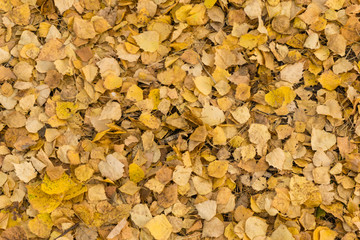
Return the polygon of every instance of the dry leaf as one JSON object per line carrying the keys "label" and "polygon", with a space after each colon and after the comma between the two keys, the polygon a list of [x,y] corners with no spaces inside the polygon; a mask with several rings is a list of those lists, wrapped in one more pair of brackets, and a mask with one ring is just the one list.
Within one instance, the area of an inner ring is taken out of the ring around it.
{"label": "dry leaf", "polygon": [[145,224],[145,228],[147,228],[150,232],[153,237],[158,240],[164,239],[168,239],[173,229],[172,225],[170,224],[168,220],[164,214],[160,214],[162,215],[158,215],[153,218]]}
{"label": "dry leaf", "polygon": [[266,236],[266,232],[268,227],[268,225],[264,219],[258,217],[252,216],[247,219],[245,223],[245,232],[247,236],[251,239],[255,239],[257,237],[262,236]]}
{"label": "dry leaf", "polygon": [[17,164],[13,163],[15,170],[16,176],[22,181],[26,183],[27,183],[37,176],[37,174],[33,166],[30,162],[22,162],[24,163]]}
{"label": "dry leaf", "polygon": [[216,214],[216,209],[217,205],[216,201],[212,200],[208,200],[197,204],[195,204],[196,209],[198,212],[199,216],[207,221],[210,221]]}
{"label": "dry leaf", "polygon": [[95,37],[96,35],[96,33],[92,22],[87,21],[78,17],[76,17],[74,18],[73,29],[77,37],[85,39],[90,39]]}
{"label": "dry leaf", "polygon": [[159,36],[158,32],[154,31],[147,31],[135,36],[133,36],[133,37],[140,48],[148,52],[154,52],[159,49],[160,39],[159,41],[160,36]]}
{"label": "dry leaf", "polygon": [[311,136],[311,145],[313,150],[320,150],[325,151],[332,147],[332,146],[336,144],[336,139],[335,135],[327,132],[326,131],[313,128]]}
{"label": "dry leaf", "polygon": [[[113,181],[115,181],[119,179],[123,176],[124,170],[124,164],[118,160],[115,154],[110,154],[106,156],[106,160],[105,161],[101,161],[98,166],[102,176],[106,177]],[[89,173],[86,174],[92,175],[91,170],[86,170],[91,172]],[[83,177],[86,178],[88,177]]]}

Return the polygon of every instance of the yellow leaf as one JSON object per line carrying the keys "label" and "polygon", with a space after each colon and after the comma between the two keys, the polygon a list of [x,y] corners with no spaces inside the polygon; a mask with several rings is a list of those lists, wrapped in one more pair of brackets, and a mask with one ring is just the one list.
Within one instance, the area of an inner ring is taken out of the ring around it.
{"label": "yellow leaf", "polygon": [[217,1],[218,0],[205,0],[204,3],[205,7],[209,9],[213,7]]}
{"label": "yellow leaf", "polygon": [[141,167],[134,163],[133,163],[129,165],[129,174],[130,180],[136,183],[141,181],[145,176],[145,174]]}
{"label": "yellow leaf", "polygon": [[239,100],[244,101],[251,97],[251,91],[250,93],[251,87],[247,84],[243,83],[239,83],[236,89],[235,98]]}
{"label": "yellow leaf", "polygon": [[335,231],[331,230],[328,227],[320,226],[316,228],[313,233],[313,239],[316,240],[334,240],[337,235],[338,235]]}
{"label": "yellow leaf", "polygon": [[132,54],[136,54],[138,51],[139,49],[140,48],[128,42],[125,42],[124,44],[125,48],[128,52]]}
{"label": "yellow leaf", "polygon": [[41,37],[45,38],[47,35],[51,26],[53,26],[50,23],[46,22],[42,22],[39,24],[38,33],[39,37]]}
{"label": "yellow leaf", "polygon": [[37,236],[41,238],[48,238],[50,235],[53,224],[52,219],[51,221],[50,214],[48,213],[40,213],[33,219],[32,219],[28,222],[28,226],[30,231]]}
{"label": "yellow leaf", "polygon": [[144,113],[140,115],[139,119],[143,124],[151,129],[156,129],[160,127],[161,121],[157,118],[149,113]]}
{"label": "yellow leaf", "polygon": [[164,214],[162,214],[156,216],[146,223],[145,227],[149,230],[152,236],[157,240],[161,240],[168,239],[170,236],[173,228],[172,227],[172,226]]}
{"label": "yellow leaf", "polygon": [[150,89],[149,97],[148,95],[149,99],[151,99],[154,105],[153,109],[155,110],[155,108],[156,110],[160,102],[160,90],[158,89],[152,89],[151,91]]}
{"label": "yellow leaf", "polygon": [[129,195],[133,195],[140,190],[140,186],[139,188],[133,181],[128,181],[120,187],[120,191],[124,193]]}
{"label": "yellow leaf", "polygon": [[209,95],[211,92],[213,83],[210,77],[203,76],[199,76],[195,78],[194,81],[196,87],[201,93],[205,95]]}
{"label": "yellow leaf", "polygon": [[241,239],[235,234],[234,229],[234,225],[235,224],[231,223],[225,228],[224,235],[228,240],[236,240]]}
{"label": "yellow leaf", "polygon": [[139,101],[143,100],[143,90],[136,85],[135,84],[131,86],[128,90],[126,95],[126,99],[138,102]]}
{"label": "yellow leaf", "polygon": [[76,184],[74,183],[73,187],[72,187],[67,191],[65,193],[64,200],[69,200],[78,196],[82,194],[83,193],[87,192],[87,186],[85,185],[80,184]]}
{"label": "yellow leaf", "polygon": [[206,7],[202,4],[195,4],[197,5],[193,6],[189,13],[188,17],[186,19],[187,24],[192,25],[204,25],[208,20],[206,13]]}
{"label": "yellow leaf", "polygon": [[213,144],[216,145],[226,145],[226,135],[224,129],[218,126],[212,131],[213,139]]}
{"label": "yellow leaf", "polygon": [[180,51],[189,47],[189,43],[187,42],[173,42],[175,43],[171,43],[169,46],[173,48],[174,48],[175,51]]}
{"label": "yellow leaf", "polygon": [[73,23],[73,30],[75,33],[77,37],[84,39],[90,39],[95,37],[97,33],[95,31],[93,23],[89,21],[83,19],[79,17],[75,17]]}
{"label": "yellow leaf", "polygon": [[106,129],[108,130],[105,130],[101,132],[97,133],[92,141],[93,142],[94,142],[98,141],[108,133],[111,129]]}
{"label": "yellow leaf", "polygon": [[208,172],[209,176],[217,178],[222,178],[226,173],[228,169],[228,162],[224,160],[217,160],[212,162],[211,162],[208,167]]}
{"label": "yellow leaf", "polygon": [[10,16],[14,23],[20,25],[27,25],[29,24],[30,16],[30,9],[28,4],[22,4],[22,5],[15,7],[12,10]]}
{"label": "yellow leaf", "polygon": [[258,45],[258,36],[257,36],[250,34],[245,34],[241,36],[239,41],[239,45],[247,49],[251,49],[250,50],[254,48]]}
{"label": "yellow leaf", "polygon": [[307,39],[308,35],[306,34],[296,34],[296,35],[290,38],[286,43],[288,45],[294,48],[297,48],[302,49],[305,41]]}
{"label": "yellow leaf", "polygon": [[115,75],[116,74],[111,73],[110,74],[106,76],[103,84],[106,89],[111,90],[119,88],[122,86],[122,78]]}
{"label": "yellow leaf", "polygon": [[58,118],[63,120],[71,118],[75,113],[77,109],[78,106],[75,104],[71,102],[57,102],[56,105],[56,114]]}
{"label": "yellow leaf", "polygon": [[341,80],[340,76],[335,74],[332,70],[326,70],[328,71],[323,72],[319,78],[318,80],[324,88],[330,91],[334,90],[335,89],[341,84]]}
{"label": "yellow leaf", "polygon": [[28,199],[33,208],[39,211],[39,212],[50,213],[54,210],[61,204],[63,197],[63,195],[49,195],[42,191],[40,185],[36,186],[32,186],[28,185],[27,188],[28,195]]}
{"label": "yellow leaf", "polygon": [[133,37],[139,47],[145,51],[150,52],[154,52],[159,48],[160,42],[159,37],[160,39],[158,32],[154,31],[147,31],[135,36],[133,36]]}
{"label": "yellow leaf", "polygon": [[63,173],[63,174],[59,179],[52,181],[50,179],[47,174],[46,176],[45,174],[43,181],[41,185],[41,190],[47,194],[53,195],[54,194],[60,194],[65,192],[71,188],[73,185],[74,187],[74,183],[66,173]]}
{"label": "yellow leaf", "polygon": [[213,73],[212,74],[212,75],[216,82],[224,81],[228,81],[228,77],[232,76],[231,75],[228,71],[224,69],[217,66],[216,67]]}
{"label": "yellow leaf", "polygon": [[94,170],[87,165],[82,165],[78,167],[77,167],[74,171],[76,178],[81,181],[86,181],[91,178],[94,172]]}
{"label": "yellow leaf", "polygon": [[190,10],[191,12],[192,6],[193,5],[188,4],[183,6],[182,6],[178,9],[176,10],[175,15],[178,20],[182,22],[184,22],[189,14]]}
{"label": "yellow leaf", "polygon": [[271,106],[277,108],[282,107],[280,106],[285,106],[294,100],[296,96],[295,92],[289,87],[283,86],[277,89],[270,92],[265,95],[265,101]]}
{"label": "yellow leaf", "polygon": [[1,0],[0,3],[0,10],[5,11],[3,12],[7,12],[11,9],[12,5],[10,1],[11,0]]}

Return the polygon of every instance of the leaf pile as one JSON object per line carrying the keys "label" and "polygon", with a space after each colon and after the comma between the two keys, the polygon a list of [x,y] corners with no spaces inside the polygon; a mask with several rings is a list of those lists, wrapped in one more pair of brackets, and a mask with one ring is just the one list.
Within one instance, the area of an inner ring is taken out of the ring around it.
{"label": "leaf pile", "polygon": [[199,1],[179,0],[0,0],[0,169],[0,239],[60,239],[64,240],[129,239],[225,239],[278,240],[313,239],[318,240],[357,239],[360,229],[360,120],[359,116],[360,86],[358,78],[360,70],[360,3],[356,0],[327,0],[321,1],[299,0],[209,0]]}

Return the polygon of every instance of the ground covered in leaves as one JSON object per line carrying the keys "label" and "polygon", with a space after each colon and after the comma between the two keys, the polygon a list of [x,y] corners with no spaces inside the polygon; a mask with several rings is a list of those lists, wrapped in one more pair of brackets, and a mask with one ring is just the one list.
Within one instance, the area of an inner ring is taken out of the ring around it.
{"label": "ground covered in leaves", "polygon": [[311,240],[357,239],[360,228],[360,123],[358,107],[360,100],[359,68],[360,36],[360,3],[356,0],[208,0],[202,1],[174,0],[0,0],[0,188],[0,240],[51,239],[71,240],[122,239],[192,239]]}

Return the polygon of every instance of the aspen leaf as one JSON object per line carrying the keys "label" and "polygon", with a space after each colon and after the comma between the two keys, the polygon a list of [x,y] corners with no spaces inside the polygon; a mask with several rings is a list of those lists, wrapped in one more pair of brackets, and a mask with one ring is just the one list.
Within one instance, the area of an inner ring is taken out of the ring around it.
{"label": "aspen leaf", "polygon": [[71,102],[57,102],[56,105],[56,114],[59,119],[65,120],[70,118],[74,115],[77,110],[77,105]]}
{"label": "aspen leaf", "polygon": [[201,118],[204,123],[209,125],[211,126],[218,125],[225,121],[225,116],[222,110],[221,111],[218,107],[207,105],[203,108],[203,109],[201,113]]}
{"label": "aspen leaf", "polygon": [[228,162],[223,160],[216,160],[212,162],[211,162],[208,167],[208,172],[209,176],[211,176],[217,178],[222,178],[226,173],[228,169]]}
{"label": "aspen leaf", "polygon": [[122,78],[119,77],[113,74],[110,74],[106,76],[104,82],[104,87],[109,90],[111,90],[119,88],[122,86]]}
{"label": "aspen leaf", "polygon": [[116,121],[120,119],[122,115],[121,107],[119,103],[117,102],[115,102],[109,101],[104,107],[100,115],[99,120],[114,120]]}
{"label": "aspen leaf", "polygon": [[122,230],[125,226],[127,222],[125,218],[121,220],[112,230],[107,236],[107,239],[111,239],[119,235]]}
{"label": "aspen leaf", "polygon": [[24,162],[19,164],[13,163],[15,170],[16,176],[20,178],[19,179],[27,183],[37,176],[37,174],[33,166],[30,162]]}
{"label": "aspen leaf", "polygon": [[203,76],[199,76],[194,79],[194,82],[196,87],[201,93],[205,95],[209,95],[211,92],[213,83],[210,77]]}
{"label": "aspen leaf", "polygon": [[73,28],[74,31],[77,36],[77,37],[85,39],[90,39],[95,37],[96,35],[96,33],[92,22],[85,20],[79,17],[75,17],[74,19]]}
{"label": "aspen leaf", "polygon": [[205,221],[204,224],[202,235],[203,238],[207,237],[216,238],[220,237],[224,232],[225,228],[224,224],[219,218],[215,217],[209,221]]}
{"label": "aspen leaf", "polygon": [[169,238],[171,233],[173,229],[172,225],[170,223],[164,214],[160,214],[162,215],[158,215],[153,218],[145,224],[145,228],[147,228],[150,232],[153,237],[158,240],[167,239]]}
{"label": "aspen leaf", "polygon": [[285,225],[281,224],[271,235],[271,239],[274,240],[295,240],[291,233]]}
{"label": "aspen leaf", "polygon": [[75,175],[78,180],[82,181],[86,181],[92,177],[94,170],[88,166],[86,165],[81,165],[75,169]]}
{"label": "aspen leaf", "polygon": [[176,166],[176,167],[173,173],[173,180],[177,185],[182,186],[188,183],[189,180],[192,172],[192,169],[190,168],[186,168],[182,166]]}
{"label": "aspen leaf", "polygon": [[147,31],[135,36],[133,36],[138,46],[145,51],[150,52],[154,52],[157,50],[158,50],[160,42],[159,37],[160,39],[159,33],[155,31]]}
{"label": "aspen leaf", "polygon": [[62,14],[65,11],[71,8],[74,3],[74,0],[65,0],[63,1],[57,0],[54,1],[56,7],[58,8],[60,13]]}
{"label": "aspen leaf", "polygon": [[139,187],[132,181],[128,181],[120,187],[120,191],[124,193],[132,196],[137,193],[140,189],[140,187]]}
{"label": "aspen leaf", "polygon": [[27,188],[27,196],[30,203],[32,207],[42,213],[50,213],[54,210],[61,204],[63,197],[63,195],[51,195],[47,194],[41,190],[41,186],[40,185],[36,186],[37,187],[28,185]]}
{"label": "aspen leaf", "polygon": [[138,101],[136,102],[143,100],[143,90],[136,85],[132,85],[128,90],[126,95],[126,99],[127,99],[134,101]]}
{"label": "aspen leaf", "polygon": [[102,176],[106,177],[113,181],[115,181],[119,179],[123,176],[124,170],[124,164],[118,160],[114,154],[109,154],[108,156],[107,154],[105,161],[101,161],[98,166],[101,174],[102,174]]}
{"label": "aspen leaf", "polygon": [[11,12],[10,16],[14,23],[20,25],[27,25],[29,24],[30,16],[30,9],[28,4],[21,4],[21,5],[14,7]]}
{"label": "aspen leaf", "polygon": [[106,200],[107,198],[105,191],[105,188],[103,184],[94,184],[89,186],[87,196],[88,194],[88,199],[93,202],[102,201],[102,200]]}
{"label": "aspen leaf", "polygon": [[238,107],[235,111],[231,111],[231,113],[235,120],[241,124],[242,124],[246,123],[249,119],[250,118],[250,114],[249,109],[245,106],[240,106],[242,107]]}
{"label": "aspen leaf", "polygon": [[11,57],[11,53],[10,55],[9,51],[7,47],[3,48],[5,47],[1,48],[0,49],[0,64],[7,62]]}
{"label": "aspen leaf", "polygon": [[314,230],[313,235],[313,239],[316,240],[326,240],[324,239],[334,240],[338,234],[338,233],[334,231],[329,229],[328,227],[319,226]]}
{"label": "aspen leaf", "polygon": [[271,91],[265,95],[265,100],[269,105],[273,107],[278,108],[282,106],[286,105],[290,103],[295,99],[296,95],[294,91],[289,87],[284,86],[279,88],[278,88],[275,90]]}
{"label": "aspen leaf", "polygon": [[131,219],[138,227],[143,228],[152,218],[151,212],[146,204],[136,204],[132,209],[130,213],[131,217]]}
{"label": "aspen leaf", "polygon": [[41,238],[48,238],[50,235],[53,224],[53,223],[50,217],[50,214],[46,213],[40,213],[33,219],[32,219],[28,222],[28,226],[30,231],[37,236]]}
{"label": "aspen leaf", "polygon": [[73,184],[73,185],[70,189],[66,191],[64,196],[64,200],[69,200],[79,196],[80,195],[86,192],[87,192],[88,189],[87,186],[80,184]]}
{"label": "aspen leaf", "polygon": [[313,128],[312,130],[311,139],[311,145],[313,150],[320,150],[325,151],[332,147],[332,146],[336,144],[336,136],[333,134],[326,132],[326,131]]}
{"label": "aspen leaf", "polygon": [[187,24],[192,25],[204,25],[208,20],[206,13],[206,8],[204,4],[197,4],[193,6],[189,12],[187,18],[186,16],[186,20]]}
{"label": "aspen leaf", "polygon": [[258,37],[254,35],[250,34],[245,34],[241,36],[239,41],[239,45],[247,49],[251,49],[250,50],[254,48],[258,45]]}
{"label": "aspen leaf", "polygon": [[194,184],[195,189],[199,194],[204,195],[205,195],[211,192],[212,190],[212,185],[211,181],[197,176],[191,177]]}
{"label": "aspen leaf", "polygon": [[324,105],[319,105],[316,110],[318,114],[327,115],[337,119],[342,119],[342,111],[341,107],[337,101],[333,99],[329,99],[331,100],[327,100]]}
{"label": "aspen leaf", "polygon": [[226,145],[226,139],[227,141],[226,135],[222,127],[217,126],[212,132],[213,138],[213,144],[216,145]]}
{"label": "aspen leaf", "polygon": [[211,8],[216,4],[217,0],[205,0],[204,3],[205,7],[209,9]]}
{"label": "aspen leaf", "polygon": [[136,183],[140,182],[145,176],[145,174],[141,167],[134,163],[133,163],[129,165],[129,174],[130,180]]}
{"label": "aspen leaf", "polygon": [[151,129],[158,129],[160,127],[161,123],[161,121],[157,118],[149,113],[142,113],[139,118],[139,119],[143,124]]}
{"label": "aspen leaf", "polygon": [[216,214],[216,208],[217,206],[216,201],[212,200],[208,200],[197,204],[195,204],[196,210],[197,210],[200,217],[208,221],[212,219]]}
{"label": "aspen leaf", "polygon": [[324,88],[330,91],[334,90],[341,84],[341,80],[340,76],[336,75],[333,71],[329,70],[328,70],[324,72],[323,72],[319,78],[318,80]]}
{"label": "aspen leaf", "polygon": [[270,163],[268,164],[282,171],[285,160],[285,155],[284,151],[280,148],[276,148],[266,156],[266,162]]}
{"label": "aspen leaf", "polygon": [[56,195],[64,193],[71,188],[74,184],[70,177],[65,173],[63,173],[61,177],[59,179],[52,181],[50,179],[48,176],[49,175],[45,175],[43,180],[41,184],[41,190],[45,193],[51,195]]}
{"label": "aspen leaf", "polygon": [[265,125],[259,124],[253,123],[255,124],[251,124],[249,130],[249,134],[250,142],[254,143],[255,144],[262,144],[267,142],[271,137],[270,133],[269,133],[268,129]]}
{"label": "aspen leaf", "polygon": [[247,236],[251,239],[253,239],[259,236],[266,236],[266,232],[268,227],[268,225],[265,220],[259,217],[252,216],[247,219],[245,223],[245,232]]}
{"label": "aspen leaf", "polygon": [[287,81],[291,83],[298,83],[302,77],[302,75],[304,64],[303,62],[299,62],[297,63],[288,65],[284,68],[281,70],[280,75],[281,79],[285,81]]}

